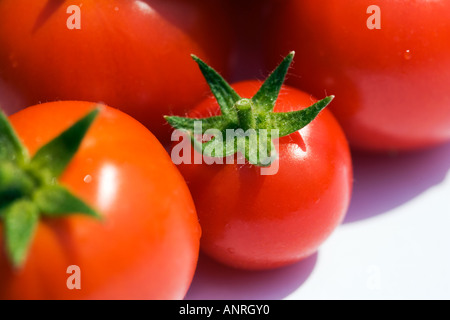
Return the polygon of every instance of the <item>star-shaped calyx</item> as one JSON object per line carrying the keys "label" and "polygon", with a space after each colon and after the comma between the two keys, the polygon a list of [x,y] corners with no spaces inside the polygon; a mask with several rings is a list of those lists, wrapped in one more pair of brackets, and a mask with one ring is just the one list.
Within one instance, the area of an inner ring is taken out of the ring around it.
{"label": "star-shaped calyx", "polygon": [[[294,56],[294,52],[290,52],[264,82],[254,96],[250,98],[243,98],[212,68],[196,56],[191,56],[197,63],[220,107],[221,115],[204,118],[193,118],[173,116],[164,117],[172,127],[188,134],[194,147],[205,156],[212,157],[225,157],[238,152],[244,155],[249,163],[259,166],[269,166],[277,157],[273,140],[290,134],[299,130],[309,124],[332,100],[335,96],[328,96],[309,107],[301,110],[289,112],[274,112],[273,110],[286,75]],[[206,142],[199,140],[196,136],[207,133],[211,138]]]}
{"label": "star-shaped calyx", "polygon": [[31,157],[17,135],[5,114],[0,111],[0,220],[3,224],[3,230],[6,255],[15,269],[22,267],[25,261],[29,247],[34,235],[36,228],[41,217],[61,217],[73,213],[84,214],[99,218],[99,213],[57,181],[76,153],[86,133],[97,116],[99,109],[94,109],[58,136],[43,146]]}

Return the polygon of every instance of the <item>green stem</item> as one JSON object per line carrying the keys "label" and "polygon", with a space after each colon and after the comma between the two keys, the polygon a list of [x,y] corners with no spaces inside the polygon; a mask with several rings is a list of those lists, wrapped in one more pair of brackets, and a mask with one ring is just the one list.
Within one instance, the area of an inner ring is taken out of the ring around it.
{"label": "green stem", "polygon": [[259,151],[270,151],[270,161],[276,158],[276,153],[273,147],[273,137],[266,143],[261,143],[256,146],[248,146],[247,142],[255,138],[260,139],[260,133],[275,130],[279,133],[278,137],[286,136],[301,129],[315,119],[320,112],[333,100],[334,96],[327,97],[307,108],[290,112],[273,112],[275,105],[289,67],[294,57],[294,52],[290,52],[264,82],[258,91],[251,99],[241,98],[227,82],[213,69],[197,57],[192,56],[198,64],[218,103],[221,111],[221,115],[207,118],[195,119],[171,116],[165,116],[166,121],[176,129],[187,131],[191,137],[191,141],[198,150],[202,150],[204,155],[210,157],[215,157],[215,153],[207,150],[215,150],[207,147],[214,146],[218,148],[230,143],[230,141],[220,141],[216,139],[205,143],[201,143],[193,139],[193,124],[197,121],[202,121],[202,129],[216,129],[222,132],[230,130],[236,131],[242,129],[246,134],[236,135],[233,141],[237,147],[236,151],[244,154],[248,162],[259,166],[271,164],[263,161],[258,157],[254,160]]}
{"label": "green stem", "polygon": [[240,99],[240,100],[236,102],[235,107],[237,111],[239,126],[239,127],[245,131],[249,129],[255,129],[256,125],[255,124],[255,120],[253,112],[253,107],[251,99]]}

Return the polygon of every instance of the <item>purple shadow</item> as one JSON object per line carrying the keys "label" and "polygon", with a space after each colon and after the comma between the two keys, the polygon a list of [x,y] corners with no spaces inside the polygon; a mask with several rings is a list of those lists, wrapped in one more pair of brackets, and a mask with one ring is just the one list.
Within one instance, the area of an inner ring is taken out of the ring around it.
{"label": "purple shadow", "polygon": [[387,156],[368,154],[353,154],[354,174],[354,182],[352,200],[347,214],[344,223],[349,223],[369,218],[384,213],[401,205],[416,197],[428,189],[442,182],[450,168],[450,144],[445,144],[434,148],[410,153],[392,156]]}
{"label": "purple shadow", "polygon": [[315,266],[318,254],[317,253],[295,264],[273,270],[263,271],[247,271],[230,268],[220,264],[201,254],[196,274],[192,284],[185,298],[187,300],[281,300],[299,288],[308,278]]}

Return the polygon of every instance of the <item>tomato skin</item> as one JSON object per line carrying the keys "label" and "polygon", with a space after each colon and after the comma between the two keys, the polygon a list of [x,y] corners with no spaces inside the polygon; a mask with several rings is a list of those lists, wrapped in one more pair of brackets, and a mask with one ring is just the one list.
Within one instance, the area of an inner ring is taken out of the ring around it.
{"label": "tomato skin", "polygon": [[[272,10],[267,17],[269,31],[266,44],[268,65],[290,50],[296,50],[295,76],[290,77],[287,83],[318,96],[330,91],[337,96],[331,108],[342,125],[352,146],[356,149],[385,152],[413,150],[431,146],[450,140],[450,92],[448,88],[450,73],[450,2],[441,0],[435,1],[396,1],[390,0],[372,1],[328,0],[325,5],[315,0],[272,2]],[[376,4],[381,10],[381,29],[369,30],[366,21],[372,15],[367,13],[367,7]]]}
{"label": "tomato skin", "polygon": [[[7,0],[0,3],[0,88],[3,105],[12,112],[36,103],[59,100],[99,101],[128,113],[148,127],[160,139],[169,141],[169,129],[162,116],[166,114],[183,114],[194,104],[203,98],[208,89],[200,72],[189,56],[193,53],[216,66],[225,75],[228,71],[228,64],[231,47],[231,35],[225,26],[225,13],[219,1],[179,0],[172,1],[154,0],[85,0],[81,1]],[[70,5],[81,6],[81,30],[69,30],[66,25],[70,15],[66,11]],[[222,12],[218,17],[212,12]]]}
{"label": "tomato skin", "polygon": [[[189,288],[196,266],[199,248],[200,229],[194,205],[187,186],[165,150],[154,136],[136,120],[117,110],[105,106],[87,134],[79,150],[59,181],[102,214],[104,220],[100,221],[87,216],[75,215],[66,218],[41,220],[24,267],[19,272],[12,272],[2,248],[0,256],[0,299],[182,299]],[[93,108],[95,104],[84,102],[54,102],[27,108],[11,116],[11,121],[19,136],[32,154],[44,143],[50,140]],[[81,290],[69,290],[66,283],[71,274],[65,272],[70,265],[80,266]],[[0,226],[0,248],[4,247],[2,231]]]}
{"label": "tomato skin", "polygon": [[[325,109],[313,122],[301,130],[279,140],[279,169],[275,175],[260,175],[260,168],[247,164],[187,164],[183,163],[177,166],[187,182],[193,196],[202,229],[201,250],[216,260],[233,267],[248,269],[269,269],[292,263],[311,255],[339,224],[347,211],[352,189],[352,168],[350,154],[346,139],[339,125],[330,112]],[[315,101],[310,95],[289,87],[283,87],[275,107],[276,112],[292,111],[310,106]],[[190,117],[202,117],[219,114],[219,108],[214,98],[208,98],[189,113]],[[257,81],[243,81],[232,86],[243,97],[252,97],[261,84]]]}

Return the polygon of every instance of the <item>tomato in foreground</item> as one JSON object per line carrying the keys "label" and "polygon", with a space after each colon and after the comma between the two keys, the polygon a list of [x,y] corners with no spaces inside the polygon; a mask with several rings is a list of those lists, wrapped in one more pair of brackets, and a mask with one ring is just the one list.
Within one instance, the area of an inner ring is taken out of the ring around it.
{"label": "tomato in foreground", "polygon": [[[200,231],[194,205],[187,186],[165,150],[155,137],[141,124],[129,116],[113,108],[101,105],[99,113],[84,137],[78,150],[60,177],[59,183],[97,211],[100,219],[77,213],[62,217],[43,216],[39,221],[24,263],[18,268],[13,267],[7,256],[5,248],[5,224],[0,223],[0,299],[182,299],[190,286],[198,256]],[[93,103],[68,101],[42,104],[27,108],[11,116],[11,123],[30,155],[36,158],[43,145],[60,134],[80,118],[97,106]],[[58,199],[51,195],[49,210],[58,205]],[[79,273],[75,274],[72,266],[79,267]],[[74,283],[80,285],[79,289],[71,287]],[[42,161],[53,161],[44,157]],[[34,199],[38,198],[35,192]]]}
{"label": "tomato in foreground", "polygon": [[[79,1],[61,0],[5,0],[0,2],[0,101],[13,111],[42,102],[65,100],[99,101],[128,113],[145,125],[161,140],[170,141],[169,129],[162,116],[167,113],[182,114],[204,97],[207,87],[197,69],[191,63],[188,55],[194,52],[215,65],[223,72],[227,72],[232,37],[227,29],[226,12],[219,0],[85,0]],[[77,26],[80,21],[79,29],[69,29]]]}
{"label": "tomato in foreground", "polygon": [[336,97],[331,109],[343,127],[351,144],[355,149],[384,152],[413,150],[430,146],[450,140],[450,50],[450,2],[445,0],[428,1],[424,0],[408,1],[383,0],[377,1],[329,0],[324,3],[314,0],[271,1],[273,5],[266,16],[268,28],[265,45],[269,66],[288,50],[296,50],[297,56],[295,67],[287,83],[318,96],[331,91]]}
{"label": "tomato in foreground", "polygon": [[[300,130],[289,129],[292,133],[273,141],[278,147],[278,158],[265,167],[250,163],[251,156],[243,163],[238,163],[238,155],[229,155],[220,163],[208,164],[207,159],[212,160],[211,155],[206,156],[203,149],[203,162],[195,165],[194,158],[200,154],[197,142],[191,154],[191,161],[184,161],[177,166],[187,182],[193,196],[202,229],[201,250],[214,259],[232,267],[247,269],[268,269],[294,263],[316,252],[318,248],[341,222],[348,208],[352,186],[352,166],[348,143],[339,124],[328,110],[323,110],[314,120]],[[214,92],[221,102],[221,107],[214,97],[206,99],[188,114],[190,119],[202,120],[204,126],[214,123],[217,129],[223,129],[219,116],[233,113],[233,107],[238,109],[238,123],[243,124],[240,106],[252,96],[253,115],[257,121],[266,121],[283,131],[290,124],[290,114],[280,122],[281,126],[276,125],[277,116],[290,111],[303,110],[317,102],[311,95],[287,86],[282,86],[274,107],[274,112],[266,112],[261,109],[271,103],[272,97],[278,93],[277,89],[268,89],[269,94],[260,94],[257,100],[255,93],[263,91],[260,81],[244,81],[234,84],[231,89],[221,84],[222,89]],[[176,128],[188,133],[187,118],[167,117],[169,123]],[[191,148],[190,141],[174,134],[181,142],[173,142],[172,159],[181,162],[175,158],[180,152],[180,144],[188,144]],[[222,107],[225,100],[238,100],[230,109]],[[294,112],[302,117],[310,117],[307,113]],[[276,168],[262,175],[262,169]],[[205,69],[211,82],[211,70]],[[234,163],[227,163],[230,158]]]}

